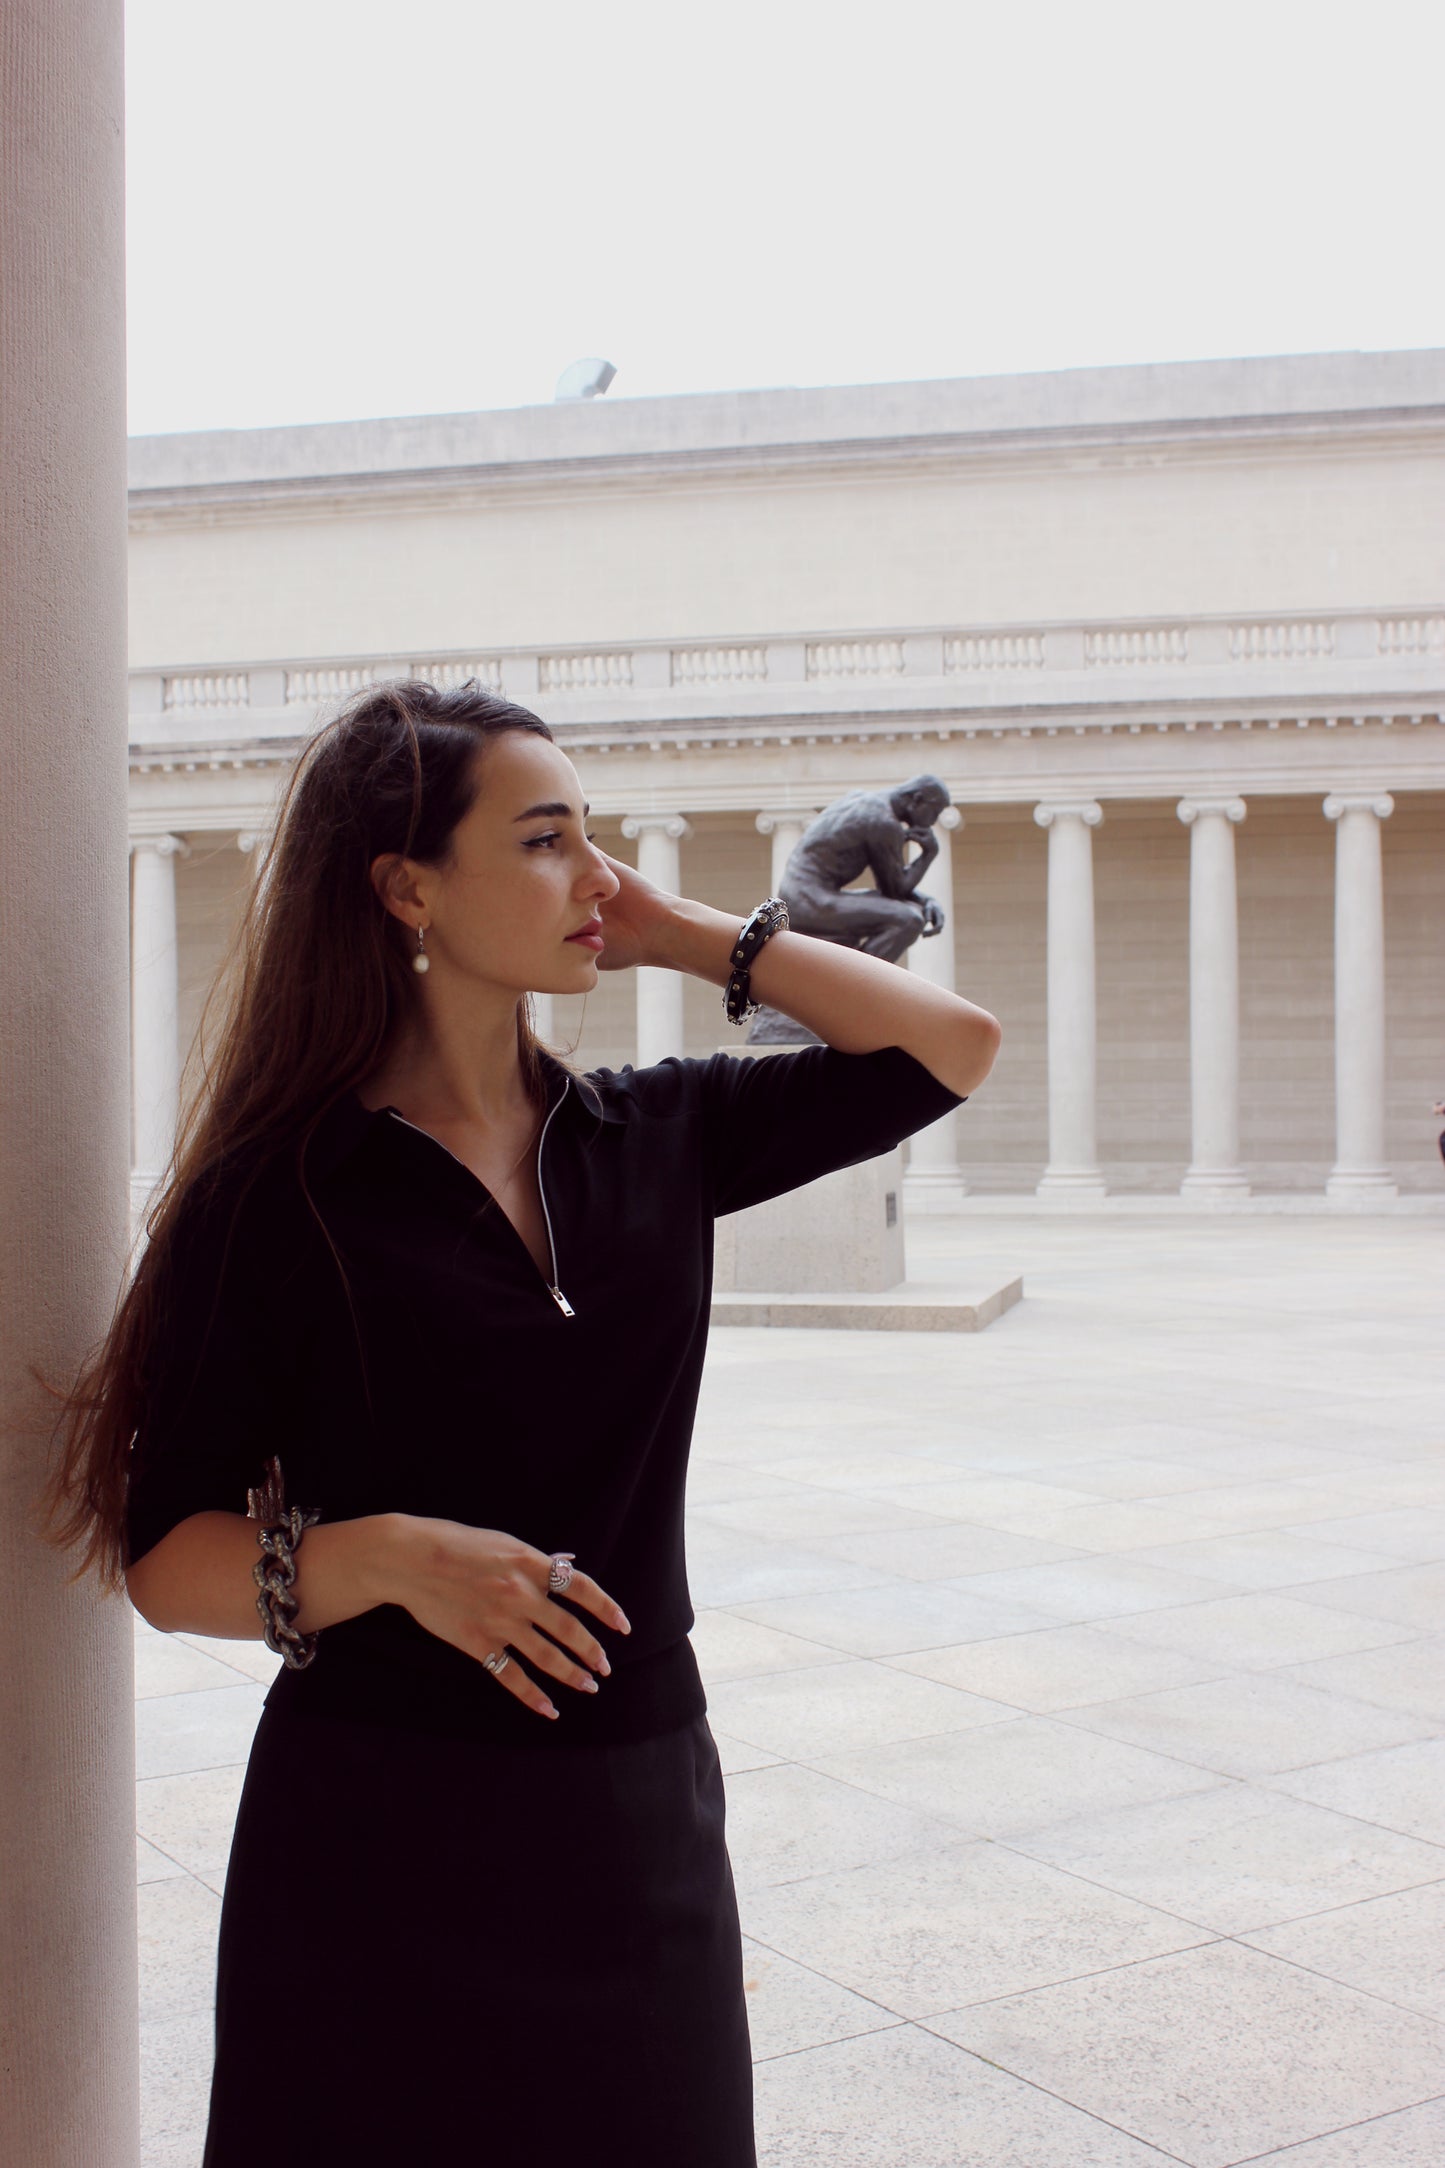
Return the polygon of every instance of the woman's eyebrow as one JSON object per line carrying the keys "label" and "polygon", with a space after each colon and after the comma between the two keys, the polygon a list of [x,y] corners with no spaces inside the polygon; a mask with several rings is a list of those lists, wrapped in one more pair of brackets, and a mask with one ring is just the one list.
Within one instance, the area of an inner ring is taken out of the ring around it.
{"label": "woman's eyebrow", "polygon": [[[574,809],[566,801],[550,801],[537,804],[514,817],[514,823],[537,817],[565,818],[574,816]],[[583,819],[590,813],[590,803],[584,803],[582,814]]]}

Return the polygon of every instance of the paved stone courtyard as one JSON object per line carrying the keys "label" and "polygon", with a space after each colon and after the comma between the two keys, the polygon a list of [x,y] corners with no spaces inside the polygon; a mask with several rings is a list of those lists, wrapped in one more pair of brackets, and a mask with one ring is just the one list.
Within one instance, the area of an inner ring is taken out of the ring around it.
{"label": "paved stone courtyard", "polygon": [[[1439,1217],[1014,1217],[913,1223],[909,1269],[938,1277],[980,1260],[1024,1271],[1026,1299],[981,1336],[719,1328],[712,1337],[692,1471],[689,1558],[711,1718],[724,1758],[755,2054],[760,2168],[1227,2168],[1438,2168],[1445,2146],[1445,1410],[1441,1373],[1442,1226]],[[247,1748],[273,1662],[261,1645],[161,1636],[136,1621],[145,2168],[198,2168],[204,2126],[218,1898]]]}

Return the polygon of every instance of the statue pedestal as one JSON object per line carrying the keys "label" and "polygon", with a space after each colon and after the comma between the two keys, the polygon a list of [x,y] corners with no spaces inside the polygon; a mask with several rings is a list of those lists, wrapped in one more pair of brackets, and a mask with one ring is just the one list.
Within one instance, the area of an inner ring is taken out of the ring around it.
{"label": "statue pedestal", "polygon": [[827,1175],[768,1201],[722,1217],[715,1223],[714,1288],[720,1292],[822,1293],[829,1292],[876,1293],[899,1286],[905,1278],[902,1147],[874,1159]]}

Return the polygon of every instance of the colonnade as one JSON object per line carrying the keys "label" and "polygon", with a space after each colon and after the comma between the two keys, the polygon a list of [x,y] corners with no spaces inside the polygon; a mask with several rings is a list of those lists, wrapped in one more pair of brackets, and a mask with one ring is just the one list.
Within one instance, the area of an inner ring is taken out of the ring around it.
{"label": "colonnade", "polygon": [[[1378,791],[1329,795],[1323,813],[1335,826],[1335,1013],[1336,1155],[1326,1194],[1340,1201],[1393,1196],[1384,1153],[1384,964],[1381,823],[1394,810],[1392,798]],[[1190,835],[1189,985],[1192,1151],[1181,1194],[1202,1199],[1249,1195],[1240,1155],[1239,973],[1235,830],[1247,815],[1241,796],[1184,796],[1176,808]],[[1106,1193],[1097,1147],[1097,1060],[1093,835],[1105,812],[1094,798],[1051,798],[1035,805],[1033,817],[1048,834],[1047,909],[1048,1156],[1038,1195],[1096,1199]],[[175,866],[189,848],[179,836],[165,834],[135,839],[132,974],[135,1188],[143,1195],[169,1155],[179,1083]],[[683,1049],[683,980],[673,972],[643,966],[636,973],[636,1061],[640,1067]],[[944,1209],[964,1196],[955,1112],[914,1138],[909,1151],[908,1198],[925,1209]],[[694,833],[681,811],[648,811],[624,816],[622,834],[637,843],[639,871],[669,893],[683,893],[681,845]],[[755,827],[772,841],[771,890],[776,893],[788,858],[817,808],[758,811]],[[956,958],[950,931],[914,943],[908,967],[952,990]],[[964,825],[958,807],[948,807],[936,829],[940,851],[924,887],[952,910],[952,838]],[[551,998],[537,996],[537,1029],[551,1033]],[[237,839],[244,851],[257,839],[245,832]]]}

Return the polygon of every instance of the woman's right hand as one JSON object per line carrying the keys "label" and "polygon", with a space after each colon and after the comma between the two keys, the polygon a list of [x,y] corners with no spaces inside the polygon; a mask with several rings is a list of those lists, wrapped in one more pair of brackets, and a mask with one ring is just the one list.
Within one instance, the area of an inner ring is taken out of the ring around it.
{"label": "woman's right hand", "polygon": [[[604,1650],[584,1624],[549,1595],[550,1556],[506,1533],[452,1521],[396,1513],[387,1517],[396,1525],[384,1572],[385,1588],[379,1600],[402,1604],[424,1628],[479,1661],[510,1646],[535,1668],[580,1691],[598,1691],[597,1673],[607,1676],[611,1669]],[[632,1630],[619,1606],[586,1574],[574,1568],[566,1596],[621,1633]],[[496,1683],[541,1715],[555,1718],[558,1710],[519,1665],[508,1663],[496,1677]]]}

